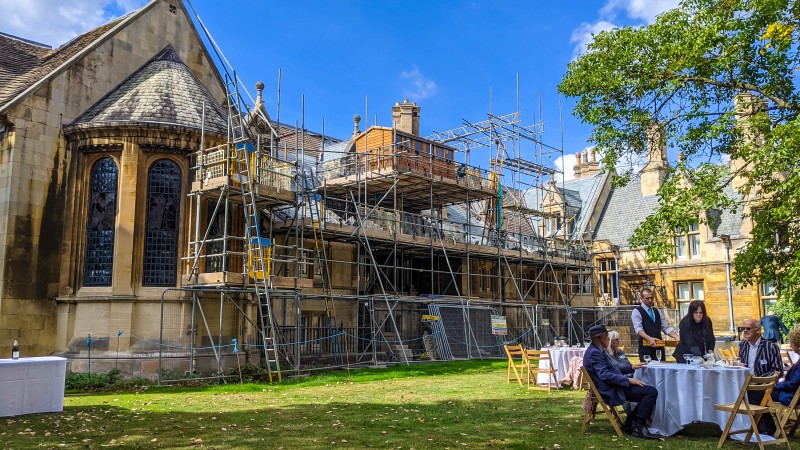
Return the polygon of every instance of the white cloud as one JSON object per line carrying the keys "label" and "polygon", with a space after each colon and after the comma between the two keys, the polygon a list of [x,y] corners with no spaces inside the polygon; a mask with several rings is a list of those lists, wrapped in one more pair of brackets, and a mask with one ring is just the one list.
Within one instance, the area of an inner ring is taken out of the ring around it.
{"label": "white cloud", "polygon": [[583,23],[576,29],[573,32],[570,40],[575,46],[572,57],[574,59],[585,53],[588,46],[593,40],[595,35],[600,33],[600,32],[613,29],[616,25],[610,22],[604,21],[600,21],[593,24],[587,23]]}
{"label": "white cloud", "polygon": [[648,158],[647,154],[637,154],[629,151],[620,154],[617,164],[617,172],[620,173],[630,170],[635,174],[640,172],[648,162]]}
{"label": "white cloud", "polygon": [[653,23],[658,15],[666,11],[674,8],[678,6],[680,0],[609,0],[600,11],[601,16],[612,16],[619,11],[623,12],[628,18],[643,21],[649,24]]}
{"label": "white cloud", "polygon": [[631,21],[651,24],[659,14],[678,6],[680,0],[608,0],[604,6],[598,11],[599,19],[596,23],[583,23],[572,32],[571,41],[575,46],[572,57],[574,59],[586,52],[587,45],[593,41],[593,36],[601,32],[616,27],[615,22],[627,23]]}
{"label": "white cloud", "polygon": [[416,65],[412,65],[411,70],[400,72],[400,78],[407,81],[404,91],[405,96],[415,100],[419,100],[431,97],[437,92],[437,85],[434,81],[423,76],[419,69]]}
{"label": "white cloud", "polygon": [[76,36],[82,33],[105,23],[114,18],[120,11],[127,12],[142,6],[147,0],[75,0],[71,1],[55,0],[26,0],[4,2],[3,12],[0,16],[0,29],[5,33],[57,47],[67,42]]}
{"label": "white cloud", "polygon": [[[564,172],[563,181],[569,181],[575,179],[575,175],[573,169],[576,163],[576,156],[572,153],[567,153],[563,157],[559,156],[554,162],[554,164],[559,170]],[[556,182],[560,183],[562,181],[561,174],[556,174],[555,177]]]}

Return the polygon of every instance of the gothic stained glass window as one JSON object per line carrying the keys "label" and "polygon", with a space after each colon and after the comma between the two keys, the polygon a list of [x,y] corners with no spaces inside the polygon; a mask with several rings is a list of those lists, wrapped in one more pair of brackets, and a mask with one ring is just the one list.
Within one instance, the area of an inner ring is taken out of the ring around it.
{"label": "gothic stained glass window", "polygon": [[115,231],[115,221],[117,205],[117,191],[118,169],[113,159],[109,157],[101,158],[92,166],[89,183],[89,204],[84,274],[84,286],[112,286],[112,274]]}
{"label": "gothic stained glass window", "polygon": [[182,181],[181,171],[177,164],[167,159],[163,159],[154,163],[151,167],[148,174],[148,180],[143,277],[142,285],[147,286],[174,286],[177,280],[179,225],[179,211]]}

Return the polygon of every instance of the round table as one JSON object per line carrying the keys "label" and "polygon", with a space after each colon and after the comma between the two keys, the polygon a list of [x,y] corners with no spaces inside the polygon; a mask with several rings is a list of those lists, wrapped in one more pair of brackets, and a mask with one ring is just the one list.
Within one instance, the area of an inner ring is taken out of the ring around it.
{"label": "round table", "polygon": [[[686,425],[696,421],[715,423],[724,429],[730,414],[714,409],[715,404],[734,403],[745,381],[748,370],[744,367],[730,367],[726,366],[707,368],[697,365],[670,363],[652,363],[635,371],[634,377],[658,389],[658,396],[650,430],[653,433],[666,436],[674,435]],[[732,429],[743,429],[748,427],[749,421],[745,415],[738,415],[734,422]]]}
{"label": "round table", "polygon": [[[549,352],[553,362],[553,366],[556,370],[556,381],[559,382],[566,377],[572,357],[577,356],[582,357],[586,349],[585,348],[565,347],[553,347],[549,348],[542,348],[541,350]],[[539,373],[537,376],[537,383],[542,384],[546,384],[553,381],[547,373]],[[540,361],[539,368],[550,368],[549,361]]]}

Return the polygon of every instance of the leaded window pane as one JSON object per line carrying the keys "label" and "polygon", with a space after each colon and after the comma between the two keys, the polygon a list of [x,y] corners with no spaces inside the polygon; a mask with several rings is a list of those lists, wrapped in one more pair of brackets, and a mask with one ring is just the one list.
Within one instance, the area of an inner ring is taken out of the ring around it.
{"label": "leaded window pane", "polygon": [[179,226],[179,211],[182,181],[181,171],[177,164],[167,159],[162,159],[152,165],[148,174],[148,181],[143,278],[142,285],[147,286],[175,286],[177,279]]}
{"label": "leaded window pane", "polygon": [[112,282],[113,256],[114,248],[118,168],[113,159],[109,157],[104,157],[96,162],[91,169],[89,185],[89,207],[86,233],[87,237],[84,272],[84,286],[111,286]]}
{"label": "leaded window pane", "polygon": [[689,283],[677,283],[677,294],[678,300],[682,301],[686,301],[690,300],[690,292]]}
{"label": "leaded window pane", "polygon": [[686,258],[686,238],[685,234],[680,236],[675,236],[675,247],[676,257],[680,259]]}
{"label": "leaded window pane", "polygon": [[700,258],[700,237],[698,234],[694,234],[689,236],[689,240],[691,256],[693,258]]}
{"label": "leaded window pane", "polygon": [[692,283],[692,299],[700,300],[704,300],[704,290],[703,283],[701,282],[695,282],[697,283]]}

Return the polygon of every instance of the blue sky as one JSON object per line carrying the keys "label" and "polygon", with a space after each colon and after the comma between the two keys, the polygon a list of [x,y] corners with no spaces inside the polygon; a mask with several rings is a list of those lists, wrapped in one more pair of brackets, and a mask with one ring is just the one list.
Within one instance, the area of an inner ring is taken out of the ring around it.
{"label": "blue sky", "polygon": [[[194,0],[193,5],[237,73],[254,95],[253,85],[260,80],[266,84],[265,99],[273,119],[276,115],[278,69],[282,71],[280,121],[292,124],[301,120],[301,97],[305,95],[305,124],[308,129],[321,132],[324,117],[326,134],[346,139],[353,130],[352,115],[358,114],[370,124],[390,125],[390,107],[406,98],[421,105],[421,135],[462,126],[464,119],[474,122],[486,119],[490,110],[499,116],[517,110],[517,74],[519,78],[520,108],[524,124],[545,121],[544,142],[558,148],[562,147],[562,126],[568,173],[573,163],[569,157],[587,146],[590,129],[571,115],[573,101],[557,94],[557,86],[568,64],[597,31],[615,26],[640,25],[651,22],[657,14],[677,4],[676,0],[624,0],[522,1],[368,1],[364,0],[268,2],[263,0],[211,1]],[[0,31],[56,46],[78,34],[148,2],[140,0],[27,0],[4,5]]]}

